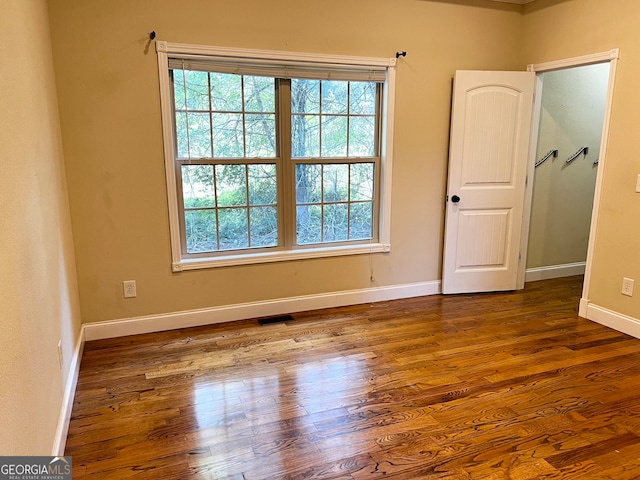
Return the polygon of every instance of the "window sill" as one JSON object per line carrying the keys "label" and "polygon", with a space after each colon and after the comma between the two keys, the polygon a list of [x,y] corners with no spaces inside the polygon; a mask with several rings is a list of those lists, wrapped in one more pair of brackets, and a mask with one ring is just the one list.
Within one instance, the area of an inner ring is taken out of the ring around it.
{"label": "window sill", "polygon": [[247,265],[306,259],[321,258],[350,255],[355,255],[375,253],[389,253],[391,249],[390,244],[375,243],[364,245],[330,246],[281,251],[256,253],[248,254],[243,254],[220,257],[207,257],[183,259],[180,262],[172,263],[172,271],[177,272],[200,269],[223,267],[241,265]]}

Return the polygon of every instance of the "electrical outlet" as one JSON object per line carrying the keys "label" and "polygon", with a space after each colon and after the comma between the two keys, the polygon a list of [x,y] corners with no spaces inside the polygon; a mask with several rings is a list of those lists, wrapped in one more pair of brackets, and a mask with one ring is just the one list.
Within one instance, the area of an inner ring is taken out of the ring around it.
{"label": "electrical outlet", "polygon": [[134,298],[137,296],[136,281],[134,280],[130,280],[126,281],[123,281],[123,294],[124,298]]}
{"label": "electrical outlet", "polygon": [[627,277],[623,278],[622,287],[622,294],[630,297],[633,296],[634,283],[634,279],[626,278]]}

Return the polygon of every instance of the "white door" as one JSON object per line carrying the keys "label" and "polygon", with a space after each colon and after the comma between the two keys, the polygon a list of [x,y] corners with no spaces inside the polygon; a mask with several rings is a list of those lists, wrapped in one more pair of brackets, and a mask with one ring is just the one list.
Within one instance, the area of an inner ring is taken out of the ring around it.
{"label": "white door", "polygon": [[457,71],[455,77],[452,112],[451,138],[446,209],[442,293],[458,293],[515,290],[517,286],[520,242],[532,119],[535,72]]}

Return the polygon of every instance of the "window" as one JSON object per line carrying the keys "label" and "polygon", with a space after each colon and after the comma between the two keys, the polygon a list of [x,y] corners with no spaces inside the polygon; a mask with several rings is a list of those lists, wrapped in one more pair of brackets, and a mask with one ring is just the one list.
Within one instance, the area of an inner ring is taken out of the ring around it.
{"label": "window", "polygon": [[173,86],[175,162],[180,169],[177,181],[182,239],[182,254],[189,255],[279,246],[276,120],[276,82],[274,78],[178,69],[173,68],[170,72]]}
{"label": "window", "polygon": [[185,269],[381,251],[388,251],[389,226],[391,99],[394,59],[366,59],[192,46],[157,42],[161,92],[166,169],[174,272]]}

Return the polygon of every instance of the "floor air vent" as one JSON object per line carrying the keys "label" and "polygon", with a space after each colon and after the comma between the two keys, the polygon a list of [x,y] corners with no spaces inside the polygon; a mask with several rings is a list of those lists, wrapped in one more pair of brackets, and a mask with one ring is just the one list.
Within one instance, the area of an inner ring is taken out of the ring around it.
{"label": "floor air vent", "polygon": [[295,319],[290,315],[282,315],[278,316],[265,318],[259,320],[260,325],[270,325],[270,324],[286,322],[292,321]]}

